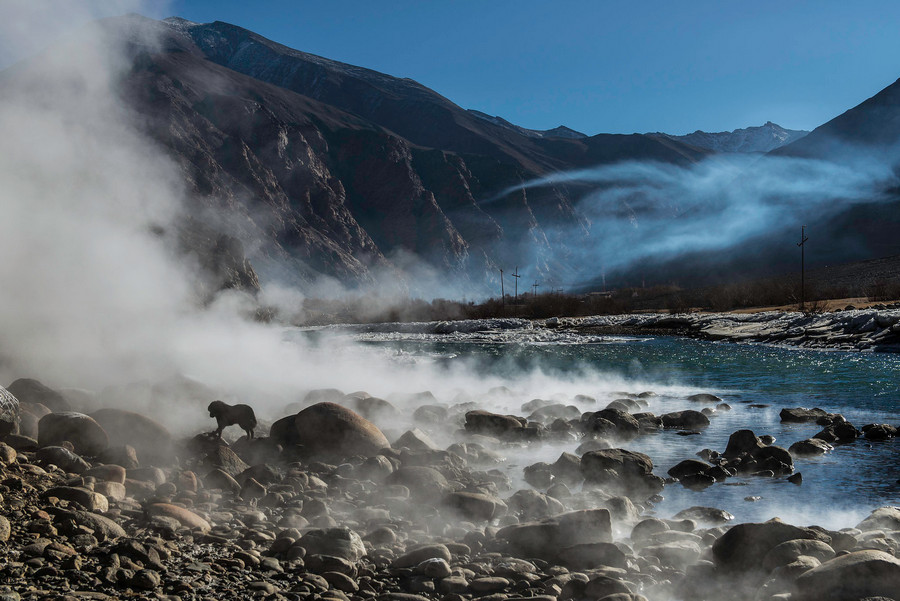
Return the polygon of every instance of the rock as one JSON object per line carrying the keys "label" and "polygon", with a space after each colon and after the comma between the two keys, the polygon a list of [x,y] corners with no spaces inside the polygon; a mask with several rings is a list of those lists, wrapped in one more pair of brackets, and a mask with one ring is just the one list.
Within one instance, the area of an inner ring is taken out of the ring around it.
{"label": "rock", "polygon": [[417,547],[400,556],[391,563],[392,567],[397,568],[403,568],[416,566],[427,560],[440,559],[448,562],[452,559],[451,554],[446,545],[440,544],[430,544]]}
{"label": "rock", "polygon": [[586,453],[582,456],[581,463],[582,473],[586,481],[611,487],[628,496],[648,497],[659,492],[663,486],[662,480],[652,474],[653,462],[647,455],[622,449],[605,449]]}
{"label": "rock", "polygon": [[632,530],[630,537],[634,542],[641,542],[656,534],[670,530],[669,524],[657,518],[650,517],[642,520],[636,524]]}
{"label": "rock", "polygon": [[712,466],[699,460],[687,459],[680,462],[668,470],[667,473],[672,477],[680,480],[686,476],[707,472]]}
{"label": "rock", "polygon": [[23,378],[15,381],[7,387],[8,391],[17,398],[20,403],[25,403],[40,404],[44,405],[54,412],[61,412],[70,411],[72,408],[68,401],[58,392],[49,388],[37,380]]}
{"label": "rock", "polygon": [[622,440],[630,440],[637,436],[640,432],[640,425],[637,419],[625,411],[620,409],[608,408],[592,414],[588,421],[588,429],[595,431],[599,431],[602,429],[593,427],[590,423],[594,420],[605,420],[612,423],[615,428],[615,437]]}
{"label": "rock", "polygon": [[402,467],[388,476],[384,482],[393,485],[401,485],[407,487],[414,498],[421,501],[432,502],[440,499],[451,490],[450,486],[446,478],[435,469],[423,466],[413,466],[409,467]]}
{"label": "rock", "polygon": [[762,523],[747,523],[734,526],[717,539],[712,547],[712,553],[715,564],[720,568],[728,572],[742,571],[751,572],[761,569],[763,560],[772,549],[783,542],[800,539],[830,542],[830,537],[815,530],[797,527],[775,519]]}
{"label": "rock", "polygon": [[85,414],[69,411],[48,414],[41,418],[38,424],[38,442],[40,446],[55,446],[67,440],[73,444],[75,452],[81,455],[96,456],[103,452],[109,445],[109,441],[106,431],[92,418]]}
{"label": "rock", "polygon": [[135,469],[140,467],[140,463],[138,459],[137,452],[134,448],[129,445],[109,446],[98,458],[102,463],[119,465],[127,470]]}
{"label": "rock", "polygon": [[233,494],[239,494],[242,486],[228,473],[218,468],[209,472],[203,480],[207,488],[220,489],[230,492]]}
{"label": "rock", "polygon": [[694,506],[678,512],[672,519],[680,520],[689,519],[700,525],[711,526],[720,526],[734,519],[734,516],[728,512],[718,508],[698,506]]}
{"label": "rock", "polygon": [[386,423],[393,422],[402,416],[400,411],[392,404],[386,400],[370,396],[370,397],[352,399],[346,396],[342,402],[367,419],[377,423],[382,421]]}
{"label": "rock", "polygon": [[664,414],[661,416],[664,427],[669,428],[680,428],[689,429],[702,428],[708,426],[710,422],[708,417],[700,412],[692,410],[686,410]]}
{"label": "rock", "polygon": [[581,459],[576,455],[564,451],[557,460],[550,467],[550,471],[557,481],[573,485],[580,483],[583,479],[581,471]]}
{"label": "rock", "polygon": [[442,405],[430,404],[425,404],[417,407],[413,414],[413,419],[418,422],[429,424],[439,424],[445,422],[449,414],[447,407]]}
{"label": "rock", "polygon": [[8,541],[10,537],[11,533],[11,525],[9,521],[6,517],[0,515],[0,542],[4,543]]}
{"label": "rock", "polygon": [[165,472],[159,468],[153,467],[147,468],[138,468],[127,471],[127,480],[136,480],[151,483],[155,488],[161,485],[167,481]]}
{"label": "rock", "polygon": [[155,571],[147,569],[141,569],[136,572],[130,580],[130,586],[140,590],[153,590],[157,588],[161,585],[161,577]]}
{"label": "rock", "polygon": [[554,498],[534,490],[520,490],[515,493],[507,500],[508,506],[511,512],[518,514],[519,518],[525,520],[529,520],[552,516],[563,512],[565,508],[561,502]]}
{"label": "rock", "polygon": [[53,464],[67,472],[80,474],[88,470],[90,466],[85,460],[71,451],[63,447],[57,446],[48,446],[39,449],[35,452],[34,459],[42,465]]}
{"label": "rock", "polygon": [[465,428],[468,432],[490,436],[495,436],[504,438],[521,434],[525,426],[524,420],[520,420],[514,416],[497,414],[482,410],[474,410],[465,413]]}
{"label": "rock", "polygon": [[103,481],[116,482],[120,484],[124,484],[126,479],[126,471],[124,467],[117,465],[97,465],[82,473],[85,476],[91,476]]}
{"label": "rock", "polygon": [[835,557],[835,550],[828,544],[820,540],[800,539],[787,541],[776,546],[769,551],[763,559],[763,568],[769,572],[779,567],[787,565],[795,561],[801,556],[813,557],[821,562],[827,561]]}
{"label": "rock", "polygon": [[31,452],[35,451],[39,448],[36,438],[19,434],[8,434],[2,437],[5,444],[11,447],[18,452]]}
{"label": "rock", "polygon": [[791,455],[798,457],[806,457],[820,455],[834,449],[831,445],[820,439],[816,438],[812,438],[796,442],[791,445],[788,450]]}
{"label": "rock", "polygon": [[250,467],[228,446],[218,445],[207,453],[202,464],[209,468],[218,469],[226,473],[235,479]]}
{"label": "rock", "polygon": [[[556,559],[563,550],[574,545],[588,545],[596,543],[610,543],[612,539],[610,512],[605,509],[588,509],[568,513],[536,522],[530,522],[508,526],[498,531],[496,537],[509,543],[511,549],[522,557],[538,557],[550,560]],[[586,547],[573,552],[572,557],[586,552]]]}
{"label": "rock", "polygon": [[694,402],[703,403],[718,404],[723,402],[722,398],[711,394],[701,393],[688,396],[687,400]]}
{"label": "rock", "polygon": [[145,510],[149,516],[154,517],[159,516],[174,519],[183,526],[190,529],[199,531],[204,534],[209,532],[211,528],[210,524],[200,516],[193,512],[185,508],[175,505],[167,503],[154,503],[147,506]]}
{"label": "rock", "polygon": [[84,511],[72,511],[65,514],[72,518],[77,524],[89,528],[94,532],[94,536],[101,542],[126,536],[125,530],[118,524],[114,521],[104,516],[92,512]]}
{"label": "rock", "polygon": [[552,466],[545,462],[539,462],[534,464],[526,466],[523,471],[525,481],[532,486],[538,489],[547,489],[553,482],[553,475]]}
{"label": "rock", "polygon": [[782,409],[779,415],[782,422],[798,423],[815,422],[819,419],[830,415],[825,411],[819,408],[809,409],[799,408],[788,408]]}
{"label": "rock", "polygon": [[90,415],[108,433],[110,446],[130,446],[134,448],[142,459],[150,463],[168,463],[173,457],[173,437],[167,428],[155,420],[135,412],[113,408],[105,408],[94,412]]}
{"label": "rock", "polygon": [[875,530],[894,531],[900,531],[900,507],[892,506],[887,507],[882,507],[875,510],[867,517],[858,524],[856,528],[864,532]]}
{"label": "rock", "polygon": [[349,409],[333,403],[325,402],[310,406],[298,413],[294,419],[294,423],[300,442],[308,452],[314,456],[322,456],[328,458],[343,458],[355,455],[374,456],[382,449],[390,447],[390,443],[381,431],[371,422]]}
{"label": "rock", "polygon": [[602,542],[612,542],[611,515],[609,509],[585,509],[566,513],[556,516],[555,521],[559,526],[558,536],[561,540],[565,540],[572,544]]}
{"label": "rock", "polygon": [[578,570],[595,569],[604,566],[616,568],[626,568],[626,557],[619,547],[611,543],[589,543],[569,546],[559,552],[557,560],[566,567],[572,570]]}
{"label": "rock", "polygon": [[54,497],[63,500],[77,503],[87,511],[94,513],[103,513],[109,510],[109,505],[106,497],[87,488],[77,487],[60,486],[47,489],[42,495],[45,498]]}
{"label": "rock", "polygon": [[414,430],[409,430],[403,434],[400,438],[396,440],[393,446],[395,449],[407,448],[414,451],[426,451],[435,450],[438,448],[435,442],[425,433],[417,428],[412,429]]}
{"label": "rock", "polygon": [[451,492],[444,499],[444,504],[458,511],[460,515],[467,519],[480,520],[490,520],[506,512],[506,504],[498,498],[488,494],[460,491],[462,492]]}
{"label": "rock", "polygon": [[865,598],[880,597],[895,598],[900,590],[900,559],[882,551],[872,550],[862,550],[840,556],[825,562],[801,575],[795,582],[795,595],[790,598],[797,601],[855,601]]}
{"label": "rock", "polygon": [[772,445],[763,448],[756,452],[753,456],[758,465],[758,469],[765,470],[772,470],[776,476],[786,475],[792,473],[794,469],[793,460],[788,450],[778,446]]}
{"label": "rock", "polygon": [[746,453],[752,455],[766,446],[762,442],[751,430],[739,430],[730,435],[723,457],[727,459],[731,459]]}
{"label": "rock", "polygon": [[367,554],[365,546],[360,536],[354,531],[346,527],[337,527],[324,530],[312,530],[305,533],[297,544],[306,549],[307,555],[323,555],[337,557],[355,563]]}
{"label": "rock", "polygon": [[812,437],[815,439],[819,439],[829,443],[835,443],[844,444],[852,442],[858,438],[862,433],[848,422],[841,422],[826,426],[823,430]]}
{"label": "rock", "polygon": [[632,591],[625,583],[620,580],[604,575],[596,575],[587,583],[584,589],[583,597],[590,599],[606,599],[613,595],[627,595],[627,599],[632,599],[631,595]]}
{"label": "rock", "polygon": [[269,436],[278,443],[286,447],[290,447],[301,443],[300,437],[295,425],[296,413],[276,420],[270,427]]}
{"label": "rock", "polygon": [[689,565],[693,564],[700,558],[701,550],[698,543],[688,540],[682,540],[680,541],[672,541],[660,544],[646,546],[641,551],[642,557],[654,557],[660,560],[661,565],[679,570],[683,570]]}
{"label": "rock", "polygon": [[489,577],[482,577],[473,579],[469,584],[469,588],[480,595],[486,595],[502,591],[509,587],[510,583],[506,578],[491,576]]}
{"label": "rock", "polygon": [[896,427],[886,424],[870,424],[862,427],[864,437],[868,440],[881,441],[896,437],[898,434],[898,430]]}
{"label": "rock", "polygon": [[100,481],[95,483],[94,490],[112,500],[121,501],[125,499],[127,495],[127,490],[124,484],[122,483],[106,481]]}

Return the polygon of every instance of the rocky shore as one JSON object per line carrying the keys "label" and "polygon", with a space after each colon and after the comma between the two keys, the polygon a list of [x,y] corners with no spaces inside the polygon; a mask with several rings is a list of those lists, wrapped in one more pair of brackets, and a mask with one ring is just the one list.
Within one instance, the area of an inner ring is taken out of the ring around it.
{"label": "rocky shore", "polygon": [[[616,393],[615,398],[594,399],[583,395],[565,402],[536,399],[521,405],[521,416],[493,413],[485,399],[469,398],[442,404],[429,393],[418,394],[412,416],[401,416],[395,404],[363,392],[313,391],[291,413],[230,444],[205,432],[180,440],[155,418],[113,407],[83,413],[78,398],[50,389],[35,380],[18,380],[0,392],[0,599],[244,599],[356,601],[653,601],[682,600],[839,601],[900,599],[900,507],[881,507],[861,522],[839,530],[779,521],[730,525],[731,515],[719,508],[693,507],[670,519],[655,517],[653,508],[665,486],[714,487],[737,475],[802,481],[793,459],[861,439],[885,445],[898,433],[894,424],[869,424],[858,428],[840,416],[817,409],[785,408],[781,420],[817,422],[823,430],[813,438],[786,449],[747,429],[733,432],[725,449],[707,449],[658,476],[651,456],[627,450],[628,441],[672,429],[686,434],[708,425],[710,416],[729,407],[713,394],[684,397],[684,410],[658,415],[646,411],[653,392]],[[498,466],[524,448],[560,438],[581,444],[576,452],[524,467],[522,489]],[[413,425],[390,441],[384,432],[408,418]],[[454,442],[446,446],[434,443],[450,433]]]}
{"label": "rocky shore", "polygon": [[648,335],[671,334],[713,341],[748,342],[784,345],[807,348],[900,353],[900,307],[867,309],[851,309],[835,312],[811,314],[775,311],[743,314],[736,313],[638,314],[556,319],[548,323],[551,327],[570,328],[580,333],[626,335]]}

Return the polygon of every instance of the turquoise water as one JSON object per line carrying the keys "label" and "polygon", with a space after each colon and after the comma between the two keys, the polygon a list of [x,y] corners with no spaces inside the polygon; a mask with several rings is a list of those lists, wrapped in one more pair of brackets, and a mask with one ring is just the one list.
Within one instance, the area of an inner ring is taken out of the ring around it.
{"label": "turquoise water", "polygon": [[[820,407],[828,411],[841,413],[857,427],[870,423],[900,424],[900,356],[865,353],[809,351],[762,346],[705,342],[665,337],[653,339],[627,339],[608,344],[537,344],[445,343],[438,341],[400,341],[369,343],[390,346],[400,352],[437,358],[446,368],[463,361],[484,376],[507,378],[511,382],[537,370],[554,377],[577,382],[584,374],[599,373],[667,391],[679,386],[715,393],[732,406],[733,410],[713,416],[711,426],[697,436],[683,437],[670,430],[644,436],[620,446],[646,453],[654,460],[654,472],[664,477],[669,467],[705,448],[723,451],[731,432],[746,427],[760,435],[771,434],[785,448],[822,430],[815,424],[781,424],[778,414],[782,407]],[[713,506],[728,510],[740,521],[756,521],[778,516],[797,524],[817,524],[833,528],[853,526],[872,509],[885,505],[900,505],[900,439],[881,443],[860,440],[813,459],[795,459],[795,467],[804,477],[800,487],[778,478],[734,478],[700,492],[687,490],[677,484],[667,486],[655,511],[664,518],[693,505]],[[513,472],[536,460],[553,460],[563,450],[572,450],[564,445],[543,444],[518,453],[508,467]],[[700,407],[671,392],[652,400],[649,410],[658,413]],[[608,400],[598,397],[597,409],[603,408]],[[745,497],[761,497],[756,501],[745,501]]]}

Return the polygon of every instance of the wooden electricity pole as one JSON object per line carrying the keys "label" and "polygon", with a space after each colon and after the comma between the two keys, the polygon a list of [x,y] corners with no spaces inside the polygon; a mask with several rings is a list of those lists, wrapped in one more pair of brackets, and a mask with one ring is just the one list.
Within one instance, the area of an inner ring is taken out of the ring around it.
{"label": "wooden electricity pole", "polygon": [[537,288],[540,286],[537,280],[536,279],[533,285],[533,296],[536,300],[537,292]]}
{"label": "wooden electricity pole", "polygon": [[518,280],[521,276],[518,272],[518,267],[516,267],[515,271],[512,275],[515,279],[515,289],[514,304],[518,306],[517,290]]}
{"label": "wooden electricity pole", "polygon": [[805,309],[805,244],[808,240],[808,238],[805,234],[805,224],[801,230],[801,241],[797,244],[801,249],[801,284],[800,307],[801,312]]}

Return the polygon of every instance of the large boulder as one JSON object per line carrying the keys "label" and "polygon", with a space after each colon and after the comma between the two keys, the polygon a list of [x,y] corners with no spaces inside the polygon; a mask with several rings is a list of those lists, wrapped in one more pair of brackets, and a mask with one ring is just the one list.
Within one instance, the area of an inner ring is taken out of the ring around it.
{"label": "large boulder", "polygon": [[736,431],[730,435],[724,454],[725,459],[731,459],[744,454],[752,455],[756,452],[765,447],[761,440],[750,430],[745,429]]}
{"label": "large boulder", "polygon": [[17,398],[22,403],[27,403],[42,404],[54,411],[68,411],[72,409],[70,403],[66,400],[62,394],[46,386],[39,381],[34,379],[21,378],[15,381],[7,387],[7,390]]}
{"label": "large boulder", "polygon": [[705,427],[710,425],[710,419],[704,414],[694,410],[686,410],[682,411],[668,413],[661,416],[664,427],[669,428],[674,428],[693,429]]}
{"label": "large boulder", "polygon": [[300,443],[312,455],[339,459],[355,455],[374,456],[382,449],[390,447],[390,443],[378,427],[374,424],[351,410],[331,402],[316,403],[299,412],[294,419],[294,424]]}
{"label": "large boulder", "polygon": [[808,409],[799,407],[797,408],[786,408],[782,409],[779,415],[782,422],[797,423],[815,422],[822,418],[828,417],[829,413],[819,408]]}
{"label": "large boulder", "polygon": [[71,473],[80,474],[88,470],[90,466],[85,460],[65,447],[57,446],[47,446],[39,449],[35,452],[34,459],[41,465],[53,464],[65,471]]}
{"label": "large boulder", "polygon": [[138,457],[146,463],[166,462],[172,458],[173,452],[173,438],[168,429],[156,420],[138,413],[121,409],[111,408],[105,408],[92,413],[91,417],[104,428],[109,437],[110,445],[115,446],[131,445],[137,452]]}
{"label": "large boulder", "polygon": [[763,561],[763,568],[768,572],[796,561],[801,556],[813,557],[820,561],[826,561],[832,559],[835,555],[835,550],[828,544],[820,540],[808,539],[800,539],[787,541],[776,546],[767,553]]}
{"label": "large boulder", "polygon": [[588,483],[598,484],[613,492],[636,498],[646,498],[658,493],[663,487],[663,480],[652,474],[653,463],[648,455],[623,449],[602,449],[585,453],[581,459],[582,474]]}
{"label": "large boulder", "polygon": [[177,505],[166,503],[153,503],[144,508],[149,517],[160,517],[174,520],[184,527],[206,533],[211,529],[210,523],[197,514],[183,507]]}
{"label": "large boulder", "polygon": [[366,555],[366,548],[360,536],[354,531],[345,527],[336,527],[323,530],[312,530],[305,533],[297,544],[305,549],[308,555],[323,555],[341,558],[350,562],[356,562]]}
{"label": "large boulder", "polygon": [[[594,413],[589,420],[606,420],[615,426],[614,437],[624,440],[630,440],[636,437],[640,432],[640,425],[637,419],[625,411],[614,408],[608,408]],[[593,431],[600,430],[589,425],[589,429]]]}
{"label": "large boulder", "polygon": [[794,526],[776,519],[761,523],[745,523],[734,526],[717,539],[712,547],[713,560],[718,567],[727,572],[754,572],[762,569],[764,559],[769,552],[781,543],[794,540],[817,540],[829,543],[831,538],[816,530]]}
{"label": "large boulder", "polygon": [[900,507],[894,506],[889,506],[876,509],[872,513],[855,527],[864,532],[873,530],[900,531]]}
{"label": "large boulder", "polygon": [[408,488],[412,497],[420,502],[434,502],[442,498],[448,493],[452,491],[451,487],[446,478],[436,469],[424,466],[404,466],[390,474],[385,480],[388,485],[401,485]]}
{"label": "large boulder", "polygon": [[81,455],[96,456],[103,452],[109,445],[109,439],[107,433],[102,426],[89,416],[78,412],[66,411],[58,413],[50,413],[41,418],[38,424],[38,443],[42,446],[49,446],[58,445],[65,441],[71,442],[74,447],[75,452]]}
{"label": "large boulder", "polygon": [[506,512],[507,506],[503,501],[492,495],[474,492],[461,491],[449,493],[444,499],[444,504],[455,510],[466,519],[477,520],[490,520]]}
{"label": "large boulder", "polygon": [[482,410],[475,410],[465,413],[465,429],[470,433],[501,437],[507,437],[518,434],[521,434],[525,426],[524,420],[520,420],[514,416],[497,414]]}
{"label": "large boulder", "polygon": [[896,599],[900,593],[900,559],[882,551],[874,550],[861,550],[837,557],[825,562],[801,575],[795,582],[796,595],[790,598],[798,601],[855,601],[865,598],[875,598]]}
{"label": "large boulder", "polygon": [[833,449],[833,447],[825,441],[818,438],[813,438],[796,442],[791,445],[788,450],[792,456],[801,457],[807,457],[821,455]]}
{"label": "large boulder", "polygon": [[517,557],[536,557],[551,561],[557,560],[568,548],[579,547],[569,555],[580,555],[587,545],[609,544],[612,540],[611,519],[608,509],[591,509],[571,512],[535,522],[529,522],[508,526],[497,532],[496,538],[507,541],[510,551]]}

